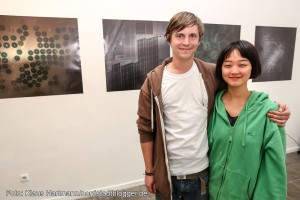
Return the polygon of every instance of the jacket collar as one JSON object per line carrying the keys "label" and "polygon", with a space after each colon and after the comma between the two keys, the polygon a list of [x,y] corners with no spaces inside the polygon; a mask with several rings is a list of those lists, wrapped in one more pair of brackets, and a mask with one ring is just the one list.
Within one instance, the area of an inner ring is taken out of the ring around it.
{"label": "jacket collar", "polygon": [[[171,56],[163,61],[163,63],[154,69],[148,74],[148,78],[150,79],[150,82],[152,90],[154,96],[159,96],[161,93],[161,87],[163,75],[164,67],[171,62],[172,62],[173,58]],[[203,67],[201,67],[203,61],[200,60],[196,58],[194,58],[194,62],[195,62],[199,70],[202,75],[203,80],[206,81],[207,77],[207,70]]]}

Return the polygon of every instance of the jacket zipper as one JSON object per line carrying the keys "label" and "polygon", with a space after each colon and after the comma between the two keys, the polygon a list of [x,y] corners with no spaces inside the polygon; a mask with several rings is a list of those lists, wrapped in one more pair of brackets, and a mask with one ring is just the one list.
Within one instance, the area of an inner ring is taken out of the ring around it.
{"label": "jacket zipper", "polygon": [[239,117],[236,121],[233,127],[231,125],[227,118],[226,120],[228,125],[231,127],[230,130],[229,136],[228,138],[229,144],[228,144],[229,146],[227,150],[227,154],[224,168],[223,169],[223,174],[222,179],[221,186],[218,193],[217,198],[218,199],[220,199],[221,192],[223,188],[223,184],[225,180],[226,174],[227,165],[228,165],[229,156],[231,152],[232,147],[233,133],[236,125],[239,120]]}
{"label": "jacket zipper", "polygon": [[167,173],[170,189],[171,194],[170,194],[171,196],[171,200],[172,198],[172,185],[170,172],[168,159],[166,145],[165,132],[163,120],[162,114],[160,108],[159,100],[158,99],[156,95],[155,97],[154,96],[155,100],[155,101],[158,107],[160,120],[162,131],[163,142],[164,146],[165,160],[165,164],[167,169]]}

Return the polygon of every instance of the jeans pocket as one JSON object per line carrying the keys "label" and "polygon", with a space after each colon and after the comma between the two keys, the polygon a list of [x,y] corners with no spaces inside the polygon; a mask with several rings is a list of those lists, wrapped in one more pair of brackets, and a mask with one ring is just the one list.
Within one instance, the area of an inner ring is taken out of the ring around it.
{"label": "jeans pocket", "polygon": [[209,172],[208,170],[204,170],[204,174],[203,172],[199,177],[199,181],[201,186],[201,195],[203,195],[208,194],[209,180]]}

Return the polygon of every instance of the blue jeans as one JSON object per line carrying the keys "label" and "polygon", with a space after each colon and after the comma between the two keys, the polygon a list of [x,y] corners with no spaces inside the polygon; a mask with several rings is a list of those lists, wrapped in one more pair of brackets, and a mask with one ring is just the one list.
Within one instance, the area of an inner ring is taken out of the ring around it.
{"label": "blue jeans", "polygon": [[[207,200],[209,199],[208,186],[209,175],[209,171],[207,170],[205,174],[204,172],[201,176],[202,181],[204,181],[206,189],[206,193],[205,191],[201,191],[201,182],[200,178],[196,179],[177,180],[176,177],[172,177],[172,188],[173,190],[172,194],[173,200]],[[157,192],[156,196],[156,200],[163,200],[163,199]]]}

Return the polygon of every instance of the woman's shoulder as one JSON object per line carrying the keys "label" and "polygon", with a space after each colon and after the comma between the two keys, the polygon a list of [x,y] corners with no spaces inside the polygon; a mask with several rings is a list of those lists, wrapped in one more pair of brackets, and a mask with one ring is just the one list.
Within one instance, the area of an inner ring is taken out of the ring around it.
{"label": "woman's shoulder", "polygon": [[253,103],[253,107],[259,106],[260,107],[262,106],[264,109],[269,110],[278,110],[278,106],[277,106],[276,102],[270,99],[268,94],[264,92],[258,91],[253,90],[252,92],[251,90],[251,94],[250,99],[252,105]]}

